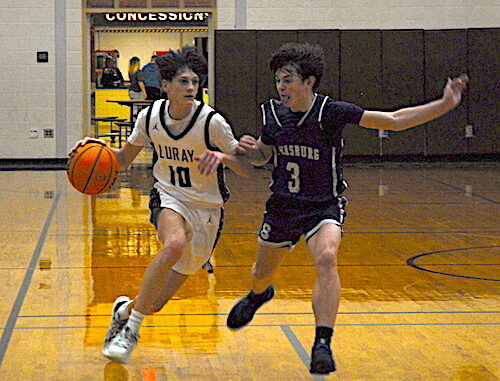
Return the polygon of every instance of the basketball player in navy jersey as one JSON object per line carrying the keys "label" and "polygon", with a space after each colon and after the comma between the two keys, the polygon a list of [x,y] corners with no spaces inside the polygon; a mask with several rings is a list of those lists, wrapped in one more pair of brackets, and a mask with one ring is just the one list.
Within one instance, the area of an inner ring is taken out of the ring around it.
{"label": "basketball player in navy jersey", "polygon": [[[253,168],[245,157],[235,153],[238,144],[228,123],[210,107],[194,99],[200,83],[208,72],[206,60],[192,48],[185,47],[160,57],[156,60],[162,75],[162,88],[168,95],[168,100],[159,100],[139,114],[133,131],[124,146],[115,152],[122,170],[127,168],[146,144],[150,143],[154,146],[153,169],[154,185],[150,194],[151,222],[156,226],[158,238],[163,245],[146,269],[139,294],[133,301],[128,296],[120,296],[114,302],[110,327],[105,338],[102,354],[113,361],[126,363],[139,338],[139,329],[145,316],[160,310],[178,290],[187,278],[207,263],[218,240],[223,220],[223,205],[229,195],[224,183],[223,165],[227,166],[240,175],[250,177]],[[90,140],[106,144],[102,140],[87,138],[76,143],[72,151]]]}
{"label": "basketball player in navy jersey", "polygon": [[458,105],[469,78],[465,75],[448,80],[441,98],[423,105],[405,108],[392,112],[369,111],[350,103],[338,101],[314,92],[320,83],[324,68],[324,58],[322,49],[319,45],[287,43],[271,56],[269,64],[274,77],[280,100],[272,100],[262,105],[263,121],[262,133],[258,141],[250,136],[244,136],[240,139],[238,152],[247,154],[255,165],[263,165],[272,158],[273,167],[271,189],[272,193],[266,204],[266,209],[259,234],[256,258],[252,268],[252,290],[233,307],[227,319],[228,328],[236,329],[241,328],[250,322],[258,308],[275,296],[271,278],[279,266],[285,250],[292,249],[303,235],[313,256],[317,275],[312,297],[312,302],[316,326],[316,337],[312,348],[310,373],[327,374],[336,370],[335,364],[330,346],[339,304],[341,286],[337,269],[337,255],[340,244],[345,213],[346,200],[342,195],[347,185],[343,178],[341,156],[343,145],[342,133],[346,124],[357,124],[365,128],[401,131],[425,123],[446,113]]}

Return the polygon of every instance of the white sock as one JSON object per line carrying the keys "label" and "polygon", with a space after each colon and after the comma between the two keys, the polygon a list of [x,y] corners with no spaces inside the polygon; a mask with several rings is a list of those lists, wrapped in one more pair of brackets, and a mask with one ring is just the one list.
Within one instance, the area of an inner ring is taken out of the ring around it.
{"label": "white sock", "polygon": [[146,316],[146,315],[143,314],[139,312],[134,309],[132,309],[128,320],[126,326],[130,328],[131,331],[138,334],[142,322]]}
{"label": "white sock", "polygon": [[128,319],[130,315],[128,309],[129,304],[134,300],[131,300],[121,305],[117,311],[117,313],[119,317],[120,320],[124,320]]}

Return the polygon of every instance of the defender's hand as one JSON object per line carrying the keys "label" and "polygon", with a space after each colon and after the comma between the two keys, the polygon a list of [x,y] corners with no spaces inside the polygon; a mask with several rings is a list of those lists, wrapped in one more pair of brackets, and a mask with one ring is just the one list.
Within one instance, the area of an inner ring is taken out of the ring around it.
{"label": "defender's hand", "polygon": [[246,135],[242,136],[238,143],[238,145],[236,148],[236,152],[239,154],[249,154],[258,150],[257,140],[253,137],[249,135]]}
{"label": "defender's hand", "polygon": [[463,74],[453,79],[449,78],[445,87],[443,91],[443,99],[447,102],[449,102],[454,108],[460,103],[463,91],[464,91],[469,80],[468,76],[465,74]]}

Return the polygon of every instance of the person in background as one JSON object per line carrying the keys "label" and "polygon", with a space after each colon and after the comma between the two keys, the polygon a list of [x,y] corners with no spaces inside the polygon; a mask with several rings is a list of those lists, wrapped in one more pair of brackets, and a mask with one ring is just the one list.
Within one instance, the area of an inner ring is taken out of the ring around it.
{"label": "person in background", "polygon": [[130,84],[128,92],[130,99],[135,100],[142,100],[146,99],[147,94],[146,93],[142,71],[140,69],[140,59],[134,56],[130,59],[129,64],[129,69],[128,73],[129,73]]}
{"label": "person in background", "polygon": [[158,56],[154,55],[151,57],[151,61],[142,68],[143,78],[147,96],[146,97],[147,100],[157,100],[161,98],[161,74],[158,66],[156,62],[157,57]]}
{"label": "person in background", "polygon": [[106,88],[111,87],[115,87],[122,86],[124,82],[123,76],[120,70],[116,67],[116,63],[112,58],[108,57],[106,60],[106,66],[103,72],[101,80],[101,85]]}

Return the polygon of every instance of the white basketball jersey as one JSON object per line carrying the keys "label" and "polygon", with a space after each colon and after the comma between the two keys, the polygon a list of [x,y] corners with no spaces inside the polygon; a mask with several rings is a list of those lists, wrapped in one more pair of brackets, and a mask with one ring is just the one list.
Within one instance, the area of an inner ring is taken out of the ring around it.
{"label": "white basketball jersey", "polygon": [[[137,146],[144,146],[149,139],[154,148],[153,167],[154,185],[158,190],[163,191],[180,201],[198,204],[202,207],[219,207],[227,200],[229,193],[225,186],[223,168],[221,164],[216,172],[208,176],[201,175],[197,168],[198,162],[193,159],[198,157],[208,149],[221,151],[227,154],[234,155],[237,142],[230,127],[221,115],[216,113],[211,107],[200,102],[196,101],[190,115],[180,121],[171,119],[168,114],[169,100],[159,100],[139,114],[133,131],[127,140],[131,144]],[[149,124],[147,122],[149,112]]]}

